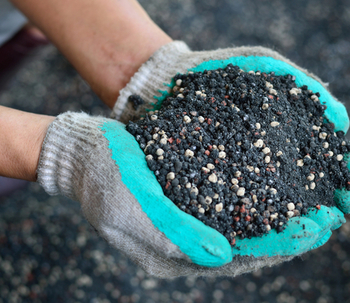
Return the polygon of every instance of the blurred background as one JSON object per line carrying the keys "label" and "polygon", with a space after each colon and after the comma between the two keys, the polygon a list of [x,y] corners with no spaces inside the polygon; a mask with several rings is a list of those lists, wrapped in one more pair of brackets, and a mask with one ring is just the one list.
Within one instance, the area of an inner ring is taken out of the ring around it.
{"label": "blurred background", "polygon": [[[22,188],[0,197],[0,303],[11,302],[87,302],[91,303],[128,302],[182,302],[189,303],[236,302],[321,303],[350,302],[350,221],[335,232],[326,245],[278,267],[268,268],[234,278],[223,278],[209,279],[190,277],[171,280],[162,280],[149,277],[127,259],[112,249],[97,235],[83,218],[78,203],[62,197],[49,197],[36,183],[23,183]],[[193,0],[184,1],[164,0],[140,0],[143,6],[157,24],[174,39],[185,40],[193,50],[203,50],[245,45],[261,45],[273,48],[303,67],[320,76],[323,81],[328,83],[332,93],[350,109],[350,0],[283,1],[269,0]],[[109,111],[84,82],[72,67],[54,46],[49,45],[33,56],[17,73],[11,80],[6,89],[0,91],[0,104],[31,112],[53,115],[69,110],[108,115]]]}

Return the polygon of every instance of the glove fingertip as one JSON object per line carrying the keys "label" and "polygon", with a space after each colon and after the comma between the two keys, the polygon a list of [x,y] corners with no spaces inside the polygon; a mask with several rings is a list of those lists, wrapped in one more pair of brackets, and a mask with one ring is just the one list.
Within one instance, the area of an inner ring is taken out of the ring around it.
{"label": "glove fingertip", "polygon": [[335,219],[334,219],[332,227],[331,225],[331,230],[335,230],[341,227],[342,224],[346,223],[346,218],[345,220],[344,213],[336,206],[332,207],[329,208],[332,210]]}
{"label": "glove fingertip", "polygon": [[[274,230],[268,234],[260,238],[238,240],[236,247],[233,248],[233,255],[242,255],[258,257],[268,256],[269,257],[278,256],[295,256],[310,250],[310,247],[317,242],[319,235],[322,231],[321,227],[314,221],[304,217],[299,218],[292,218],[289,222],[287,228],[282,232],[278,233]],[[266,245],[266,243],[270,243],[273,245]]]}
{"label": "glove fingertip", "polygon": [[224,237],[222,240],[220,236],[220,239],[215,238],[209,239],[205,239],[196,250],[195,257],[194,255],[190,256],[191,260],[196,264],[208,267],[217,267],[222,266],[232,261],[231,247],[229,243]]}
{"label": "glove fingertip", "polygon": [[214,229],[186,213],[179,210],[175,207],[173,211],[171,211],[172,207],[169,207],[169,211],[173,213],[169,221],[174,220],[172,226],[176,226],[176,230],[171,231],[164,229],[163,230],[171,241],[178,246],[181,251],[194,263],[201,266],[210,267],[217,267],[222,266],[232,261],[232,251],[230,243],[224,236]]}
{"label": "glove fingertip", "polygon": [[350,212],[350,192],[343,188],[344,189],[336,189],[334,193],[334,200],[338,209],[339,209],[345,214],[349,214]]}
{"label": "glove fingertip", "polygon": [[311,250],[312,250],[324,245],[329,239],[331,237],[332,233],[331,231],[328,231],[324,236],[313,245],[310,249]]}

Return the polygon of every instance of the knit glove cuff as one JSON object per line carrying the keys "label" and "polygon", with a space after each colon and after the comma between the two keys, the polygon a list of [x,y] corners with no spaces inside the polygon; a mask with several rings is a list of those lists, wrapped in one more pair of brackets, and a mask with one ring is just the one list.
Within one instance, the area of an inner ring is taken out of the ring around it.
{"label": "knit glove cuff", "polygon": [[[164,84],[170,83],[171,79],[179,70],[176,63],[181,61],[182,56],[190,54],[192,52],[185,43],[181,41],[175,41],[162,47],[152,55],[148,61],[144,63],[131,79],[129,83],[120,91],[120,95],[112,111],[111,118],[115,118],[125,123],[137,116],[144,114],[146,110],[152,108],[152,102],[156,101],[154,98],[155,95],[160,96],[159,90],[162,89],[166,90],[167,88]],[[136,111],[128,100],[128,97],[134,94],[140,95],[142,99],[146,101],[146,104],[142,104]]]}
{"label": "knit glove cuff", "polygon": [[67,113],[59,115],[49,127],[43,144],[38,166],[38,182],[45,190],[48,194],[53,195],[61,194],[77,201],[79,193],[76,191],[83,187],[83,181],[81,177],[87,169],[86,165],[89,154],[89,150],[92,150],[96,144],[94,137],[98,135],[98,126],[102,124],[105,119],[101,117],[92,117],[86,114],[78,113]]}
{"label": "knit glove cuff", "polygon": [[[259,47],[237,47],[233,48],[219,49],[212,51],[200,51],[192,52],[184,42],[180,41],[174,41],[162,47],[154,53],[150,59],[142,65],[138,72],[133,76],[128,84],[120,91],[120,95],[113,109],[111,117],[119,120],[124,123],[128,123],[129,120],[134,120],[145,114],[147,109],[152,110],[156,101],[155,97],[159,97],[170,90],[169,86],[174,76],[178,73],[187,73],[189,69],[195,67],[204,62],[212,60],[226,60],[232,57],[246,56],[269,57],[284,62],[304,73],[319,82],[324,88],[328,87],[318,77],[299,67],[289,60],[278,53],[270,49],[258,46]],[[128,101],[128,97],[134,94],[138,95],[146,102],[135,110],[132,103]],[[258,57],[255,61],[259,62]],[[244,67],[249,69],[249,66]]]}

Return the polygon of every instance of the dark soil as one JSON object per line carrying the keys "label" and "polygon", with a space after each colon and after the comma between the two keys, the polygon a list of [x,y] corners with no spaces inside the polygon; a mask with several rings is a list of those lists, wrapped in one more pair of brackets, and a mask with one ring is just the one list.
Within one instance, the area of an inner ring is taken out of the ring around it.
{"label": "dark soil", "polygon": [[173,89],[173,96],[167,98],[160,109],[135,123],[130,122],[126,129],[135,136],[145,154],[149,168],[154,172],[167,197],[181,209],[222,233],[233,245],[238,234],[241,238],[263,235],[273,228],[279,232],[284,229],[289,218],[307,213],[310,207],[333,206],[333,189],[345,187],[350,178],[343,155],[349,151],[349,146],[344,139],[344,132],[334,133],[334,125],[323,118],[325,106],[320,104],[319,94],[308,90],[307,85],[297,89],[294,75],[278,76],[257,72],[246,73],[231,64],[224,69],[175,76],[176,85]]}

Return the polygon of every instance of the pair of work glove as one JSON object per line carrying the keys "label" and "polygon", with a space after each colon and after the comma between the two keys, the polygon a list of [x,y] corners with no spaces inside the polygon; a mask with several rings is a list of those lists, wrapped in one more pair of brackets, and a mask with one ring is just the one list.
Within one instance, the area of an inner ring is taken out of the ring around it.
{"label": "pair of work glove", "polygon": [[[322,206],[318,212],[310,211],[308,215],[290,219],[285,230],[281,234],[272,229],[268,234],[258,238],[238,240],[233,248],[223,235],[177,208],[164,194],[152,171],[148,168],[144,154],[133,136],[125,130],[125,125],[115,120],[102,117],[93,117],[83,113],[73,113],[69,112],[58,116],[48,129],[42,148],[38,169],[38,181],[50,195],[61,194],[80,202],[84,216],[101,236],[111,245],[124,253],[151,275],[166,278],[189,275],[216,276],[233,276],[281,263],[324,244],[331,236],[331,232],[345,222],[344,213],[350,213],[349,193],[344,190],[336,190],[335,197],[337,207]],[[291,62],[276,52],[262,47],[241,47],[202,52],[193,52],[182,42],[173,42],[162,47],[145,63],[121,92],[112,113],[113,117],[125,123],[142,115],[157,102],[161,102],[167,96],[172,78],[175,74],[214,69],[227,66],[230,62],[247,72],[251,70],[269,73],[274,71],[276,75],[295,74],[297,86],[307,85],[312,91],[321,93],[320,101],[327,105],[325,115],[327,119],[335,124],[336,131],[348,131],[349,121],[345,107],[330,94],[321,80]],[[146,102],[136,112],[127,97],[134,94],[140,95]]]}

